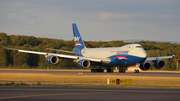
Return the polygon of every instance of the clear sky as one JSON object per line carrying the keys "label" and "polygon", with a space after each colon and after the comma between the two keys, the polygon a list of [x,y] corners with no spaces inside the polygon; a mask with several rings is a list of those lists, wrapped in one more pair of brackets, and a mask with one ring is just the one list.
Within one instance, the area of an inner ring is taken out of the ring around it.
{"label": "clear sky", "polygon": [[73,40],[72,29],[72,23],[76,23],[82,37],[86,41],[101,41],[124,40],[138,40],[136,39],[145,40],[165,41],[166,42],[171,41],[175,41],[180,42],[180,0],[0,0],[0,32],[4,32],[10,35],[26,35],[30,36],[51,38],[69,40]]}

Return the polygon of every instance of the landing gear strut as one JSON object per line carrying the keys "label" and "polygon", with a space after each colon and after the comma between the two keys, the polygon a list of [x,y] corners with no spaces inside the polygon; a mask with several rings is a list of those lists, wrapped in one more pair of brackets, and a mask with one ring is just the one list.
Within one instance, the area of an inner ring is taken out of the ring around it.
{"label": "landing gear strut", "polygon": [[119,69],[119,73],[125,73],[127,71],[124,69]]}
{"label": "landing gear strut", "polygon": [[135,69],[135,73],[139,73],[139,70]]}
{"label": "landing gear strut", "polygon": [[139,73],[139,68],[138,68],[140,65],[140,63],[136,63],[136,66],[135,73]]}
{"label": "landing gear strut", "polygon": [[113,69],[110,68],[112,67],[107,67],[107,72],[112,73],[113,73]]}

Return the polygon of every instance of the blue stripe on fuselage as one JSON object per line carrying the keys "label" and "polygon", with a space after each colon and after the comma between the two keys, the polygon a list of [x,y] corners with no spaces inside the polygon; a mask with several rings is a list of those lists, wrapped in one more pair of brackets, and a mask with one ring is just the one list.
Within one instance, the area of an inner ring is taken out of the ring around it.
{"label": "blue stripe on fuselage", "polygon": [[146,59],[147,58],[136,57],[138,56],[124,55],[116,55],[109,57],[111,59],[111,63],[107,64],[103,63],[103,66],[116,66],[129,65],[133,65],[137,63],[141,63],[145,61]]}

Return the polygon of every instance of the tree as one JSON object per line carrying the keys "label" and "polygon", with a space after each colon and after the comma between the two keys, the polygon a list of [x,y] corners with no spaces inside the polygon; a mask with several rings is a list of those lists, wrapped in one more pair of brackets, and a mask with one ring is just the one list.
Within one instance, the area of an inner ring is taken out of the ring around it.
{"label": "tree", "polygon": [[25,42],[22,36],[18,36],[12,35],[10,37],[12,45],[19,46],[24,46],[22,45],[26,43]]}
{"label": "tree", "polygon": [[0,66],[7,66],[8,65],[7,56],[5,51],[2,47],[2,49],[0,49]]}
{"label": "tree", "polygon": [[33,46],[37,46],[39,43],[37,39],[35,37],[31,36],[25,36],[24,39],[25,43],[30,45]]}
{"label": "tree", "polygon": [[[14,66],[21,66],[26,63],[27,64],[28,54],[22,53],[18,53],[20,52],[16,53],[13,57],[13,60]],[[28,65],[26,65],[26,66],[27,66]]]}
{"label": "tree", "polygon": [[1,45],[5,46],[3,45],[8,45],[10,41],[6,33],[0,33],[0,45],[3,46]]}

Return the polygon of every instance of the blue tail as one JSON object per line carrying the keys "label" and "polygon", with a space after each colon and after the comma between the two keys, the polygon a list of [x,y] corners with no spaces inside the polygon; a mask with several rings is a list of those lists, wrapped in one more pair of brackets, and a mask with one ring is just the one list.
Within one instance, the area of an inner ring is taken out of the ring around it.
{"label": "blue tail", "polygon": [[85,48],[84,42],[83,41],[81,37],[77,27],[75,23],[72,24],[72,25],[74,37],[74,40],[76,49],[81,49]]}

